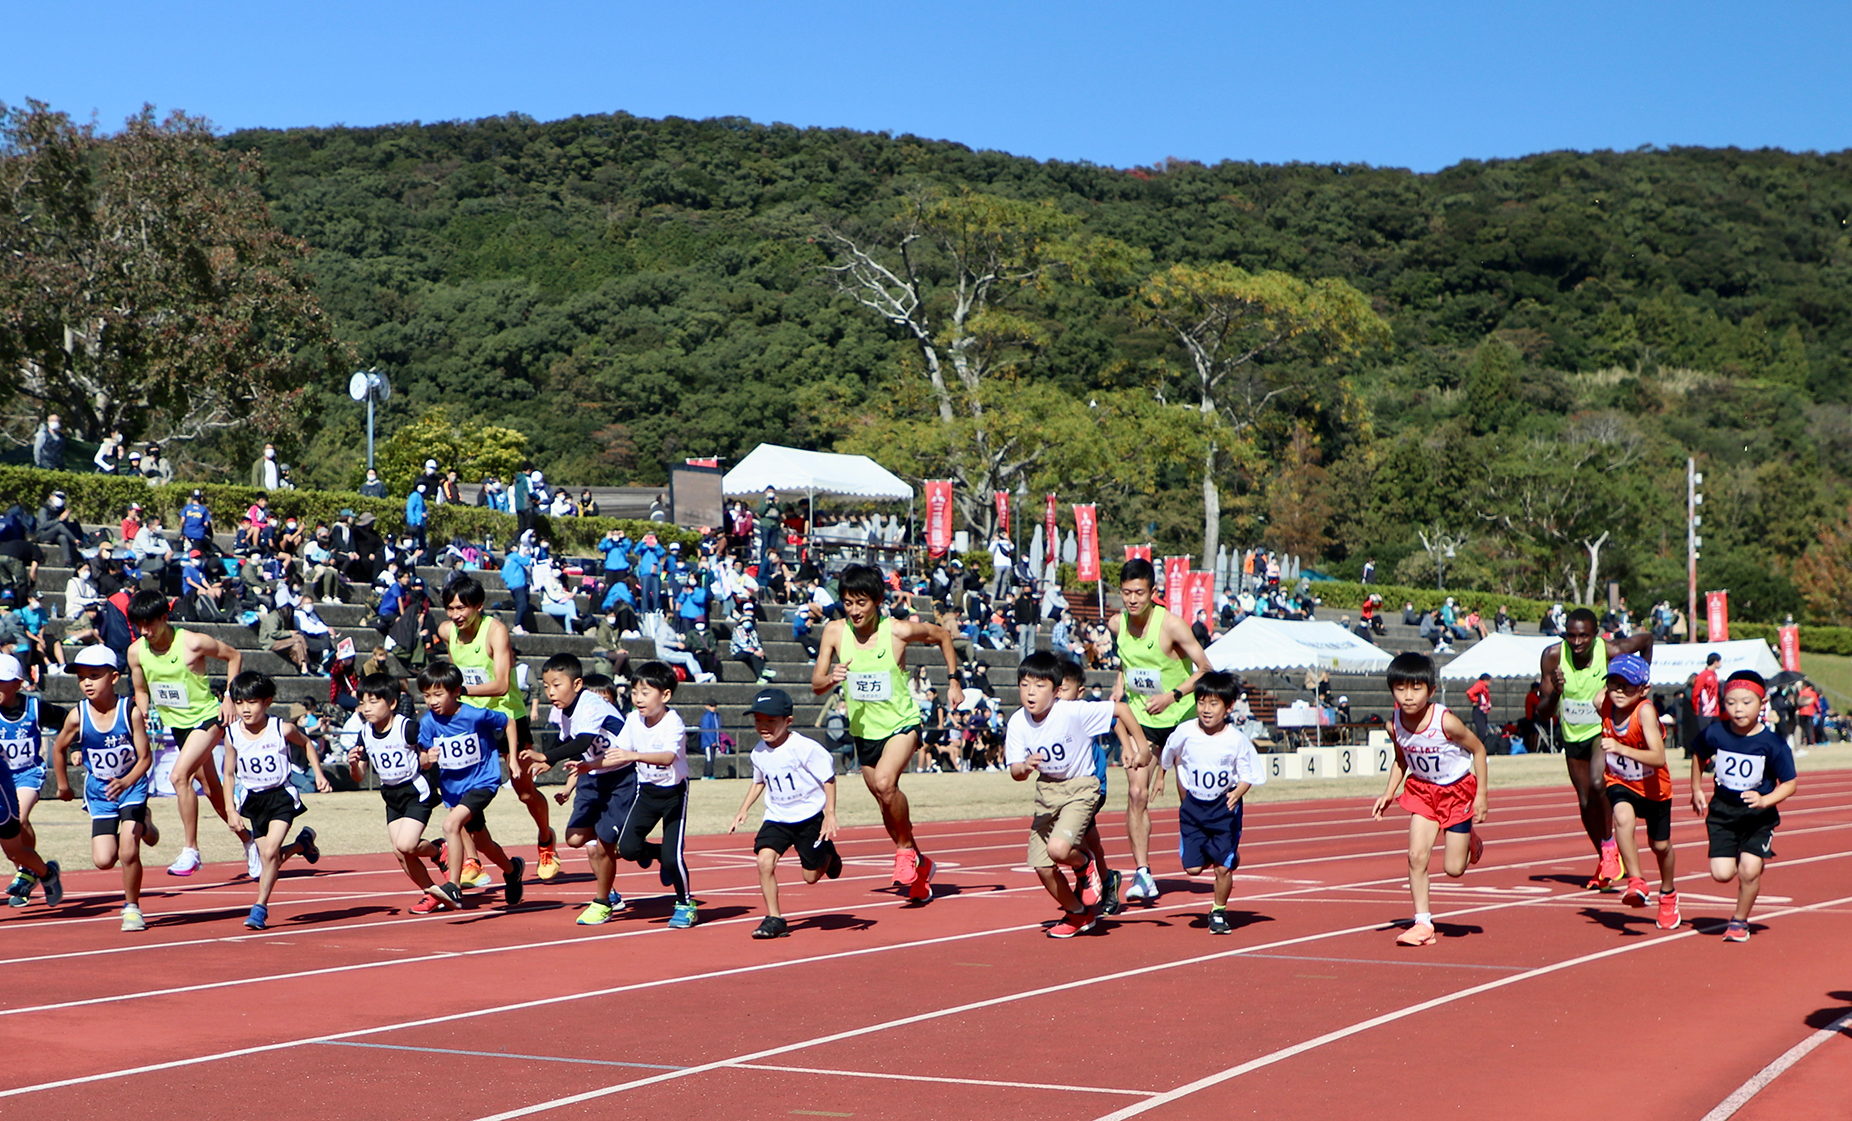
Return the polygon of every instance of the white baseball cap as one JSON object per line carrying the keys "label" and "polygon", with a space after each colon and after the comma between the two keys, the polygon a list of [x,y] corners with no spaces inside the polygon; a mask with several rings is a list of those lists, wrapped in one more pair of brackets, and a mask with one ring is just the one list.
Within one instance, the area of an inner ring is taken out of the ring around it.
{"label": "white baseball cap", "polygon": [[23,667],[16,657],[10,654],[0,653],[0,682],[23,681]]}
{"label": "white baseball cap", "polygon": [[425,469],[428,471],[435,471],[438,465],[434,459],[427,459],[425,463]]}
{"label": "white baseball cap", "polygon": [[111,648],[100,644],[92,644],[84,648],[73,660],[74,665],[102,667],[119,671],[120,665],[117,656]]}

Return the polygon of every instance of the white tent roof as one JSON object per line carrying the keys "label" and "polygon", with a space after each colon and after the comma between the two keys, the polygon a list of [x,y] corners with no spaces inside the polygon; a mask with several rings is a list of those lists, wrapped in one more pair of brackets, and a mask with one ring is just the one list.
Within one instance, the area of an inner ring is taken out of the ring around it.
{"label": "white tent roof", "polygon": [[1720,680],[1739,669],[1750,669],[1770,678],[1783,668],[1765,640],[1739,640],[1709,643],[1655,644],[1652,653],[1651,684],[1682,687],[1688,678],[1702,671],[1707,657],[1712,651],[1718,653],[1723,660],[1716,671]]}
{"label": "white tent roof", "polygon": [[1562,640],[1552,636],[1519,636],[1494,633],[1483,639],[1440,669],[1440,677],[1445,680],[1475,680],[1484,672],[1496,678],[1536,678],[1539,674],[1541,657],[1545,650]]}
{"label": "white tent roof", "polygon": [[1332,622],[1275,620],[1251,616],[1212,643],[1206,651],[1213,669],[1238,672],[1272,669],[1317,668],[1347,672],[1372,672],[1384,669],[1393,656]]}
{"label": "white tent roof", "polygon": [[723,493],[729,497],[743,497],[761,493],[768,486],[790,494],[834,495],[907,501],[913,499],[913,490],[907,483],[866,456],[819,452],[761,443],[723,477]]}

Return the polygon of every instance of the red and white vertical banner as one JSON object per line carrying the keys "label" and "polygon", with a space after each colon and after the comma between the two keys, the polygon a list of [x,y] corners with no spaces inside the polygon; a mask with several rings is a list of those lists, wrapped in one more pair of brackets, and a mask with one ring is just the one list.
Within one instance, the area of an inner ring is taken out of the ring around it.
{"label": "red and white vertical banner", "polygon": [[1046,555],[1049,559],[1059,560],[1061,552],[1058,539],[1057,496],[1051,493],[1046,496],[1044,523]]}
{"label": "red and white vertical banner", "polygon": [[994,494],[998,523],[998,536],[1008,538],[1010,531],[1010,505],[1009,492],[1002,490],[996,490]]}
{"label": "red and white vertical banner", "polygon": [[1169,556],[1164,559],[1165,582],[1164,597],[1164,606],[1173,614],[1187,618],[1184,614],[1188,590],[1188,578],[1191,568],[1192,558],[1187,555],[1182,556]]}
{"label": "red and white vertical banner", "polygon": [[1078,540],[1077,547],[1077,580],[1083,583],[1100,581],[1100,559],[1097,517],[1097,506],[1092,504],[1072,506]]}
{"label": "red and white vertical banner", "polygon": [[1801,672],[1799,626],[1790,624],[1782,626],[1778,629],[1780,657],[1783,669],[1792,672]]}
{"label": "red and white vertical banner", "polygon": [[1213,571],[1192,571],[1188,575],[1185,619],[1186,623],[1192,623],[1196,620],[1198,611],[1202,612],[1205,621],[1211,621],[1213,617],[1213,597],[1214,575]]}
{"label": "red and white vertical banner", "polygon": [[1728,627],[1728,591],[1706,592],[1706,604],[1708,629],[1707,640],[1711,642],[1725,641],[1729,640]]}
{"label": "red and white vertical banner", "polygon": [[1125,560],[1142,559],[1149,563],[1152,559],[1152,547],[1149,543],[1142,545],[1124,545]]}
{"label": "red and white vertical banner", "polygon": [[929,480],[925,483],[926,497],[927,541],[930,556],[940,556],[950,550],[952,539],[953,485],[950,480],[936,481]]}

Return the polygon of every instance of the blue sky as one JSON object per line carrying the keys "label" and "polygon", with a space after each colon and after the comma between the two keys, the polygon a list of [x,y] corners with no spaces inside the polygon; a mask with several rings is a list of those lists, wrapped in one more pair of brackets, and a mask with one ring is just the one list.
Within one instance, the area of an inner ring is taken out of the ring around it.
{"label": "blue sky", "polygon": [[15,104],[30,96],[112,127],[145,101],[208,116],[221,128],[462,119],[518,111],[543,119],[620,110],[646,116],[720,116],[912,133],[1025,155],[1131,166],[1164,158],[1349,161],[1432,170],[1466,158],[1517,156],[1537,151],[1681,144],[1833,150],[1852,146],[1852,68],[1844,60],[1852,12],[1848,3],[1411,2],[1165,3],[870,2],[483,3],[246,3],[89,3],[15,5],[0,58],[0,99]]}

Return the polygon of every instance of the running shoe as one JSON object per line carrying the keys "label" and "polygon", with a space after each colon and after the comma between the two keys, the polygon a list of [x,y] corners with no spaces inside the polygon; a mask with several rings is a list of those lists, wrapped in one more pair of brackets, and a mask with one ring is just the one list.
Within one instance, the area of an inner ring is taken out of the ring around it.
{"label": "running shoe", "polygon": [[1134,874],[1134,882],[1132,888],[1125,893],[1128,900],[1136,898],[1147,906],[1154,905],[1161,893],[1153,877],[1148,869],[1139,869]]}
{"label": "running shoe", "polygon": [[1627,906],[1636,908],[1645,907],[1649,900],[1648,885],[1642,877],[1628,877],[1625,890],[1622,895],[1621,902]]}
{"label": "running shoe", "polygon": [[916,853],[917,861],[914,878],[908,892],[908,898],[913,901],[925,902],[932,900],[931,880],[936,869],[934,862],[922,853]]}
{"label": "running shoe", "polygon": [[1232,934],[1233,928],[1228,919],[1224,908],[1215,908],[1210,912],[1208,927],[1211,934],[1218,935]]}
{"label": "running shoe", "polygon": [[839,851],[832,846],[831,856],[825,868],[825,877],[832,880],[839,878],[843,871],[843,862]]}
{"label": "running shoe", "polygon": [[1115,915],[1122,910],[1119,894],[1122,878],[1122,874],[1115,870],[1108,870],[1104,877],[1104,888],[1102,894],[1102,913],[1106,915]]}
{"label": "running shoe", "polygon": [[1469,835],[1469,866],[1477,865],[1482,857],[1485,848],[1483,838],[1473,829]]}
{"label": "running shoe", "polygon": [[295,843],[300,847],[300,854],[305,861],[312,865],[317,863],[322,856],[316,842],[316,831],[311,827],[304,827],[299,830]]}
{"label": "running shoe", "polygon": [[612,910],[608,903],[594,900],[581,912],[576,921],[576,925],[589,926],[601,925],[607,922],[612,914]]}
{"label": "running shoe", "polygon": [[254,904],[243,925],[249,929],[261,931],[267,929],[267,920],[268,914],[266,905],[261,904]]}
{"label": "running shoe", "polygon": [[786,937],[789,933],[788,923],[781,917],[767,915],[750,935],[755,939],[770,939]]}
{"label": "running shoe", "polygon": [[1078,913],[1064,912],[1061,920],[1047,929],[1046,934],[1048,938],[1063,939],[1070,938],[1093,929],[1097,922],[1094,912],[1090,907]]}
{"label": "running shoe", "polygon": [[141,932],[147,929],[146,921],[139,907],[133,904],[126,904],[123,909],[121,923],[121,930],[125,932]]}
{"label": "running shoe", "polygon": [[537,878],[542,882],[550,881],[560,874],[561,866],[557,853],[555,844],[538,845],[538,856],[536,872]]}
{"label": "running shoe", "polygon": [[410,908],[411,913],[420,915],[433,913],[444,908],[444,903],[438,897],[426,892]]}
{"label": "running shoe", "polygon": [[190,876],[198,870],[201,864],[200,852],[196,848],[188,847],[183,847],[175,861],[167,869],[167,874],[174,876]]}
{"label": "running shoe", "polygon": [[48,906],[55,906],[62,902],[64,892],[60,872],[60,864],[55,861],[46,861],[47,873],[41,880],[45,895],[45,901]]}
{"label": "running shoe", "polygon": [[1751,932],[1748,921],[1732,918],[1728,923],[1724,937],[1725,941],[1736,943],[1744,943],[1750,940]]}
{"label": "running shoe", "polygon": [[686,929],[696,925],[698,918],[696,903],[691,900],[676,903],[668,926],[675,929]]}
{"label": "running shoe", "polygon": [[1434,927],[1427,923],[1415,923],[1396,940],[1396,944],[1400,946],[1415,947],[1431,945],[1437,943],[1437,935]]}
{"label": "running shoe", "polygon": [[614,890],[609,893],[608,904],[611,914],[620,913],[628,910],[628,905],[619,892]]}
{"label": "running shoe", "polygon": [[244,842],[244,854],[246,859],[248,876],[254,880],[260,878],[262,871],[262,858],[254,841]]}
{"label": "running shoe", "polygon": [[1624,875],[1617,844],[1610,840],[1601,844],[1598,876],[1607,883],[1612,883],[1621,879]]}
{"label": "running shoe", "polygon": [[509,858],[510,868],[505,878],[504,897],[506,906],[511,907],[519,905],[522,901],[524,894],[524,886],[522,877],[526,861],[521,857],[515,856]]}
{"label": "running shoe", "polygon": [[436,843],[436,852],[433,858],[433,862],[439,869],[447,875],[449,870],[447,841],[439,839]]}
{"label": "running shoe", "polygon": [[1674,930],[1682,923],[1677,891],[1668,893],[1661,893],[1658,903],[1657,927],[1662,930]]}
{"label": "running shoe", "polygon": [[917,873],[918,850],[914,848],[904,848],[896,850],[894,861],[893,882],[902,885],[911,885],[915,880]]}
{"label": "running shoe", "polygon": [[1077,894],[1081,902],[1088,908],[1096,907],[1100,902],[1104,886],[1096,861],[1089,855],[1086,865],[1081,868],[1076,876]]}
{"label": "running shoe", "polygon": [[24,907],[28,905],[33,890],[39,883],[38,877],[21,867],[7,888],[8,904],[13,907]]}
{"label": "running shoe", "polygon": [[460,888],[454,883],[448,882],[434,885],[427,889],[427,894],[436,899],[442,908],[457,910],[462,909],[462,897]]}
{"label": "running shoe", "polygon": [[471,888],[481,889],[493,886],[493,879],[483,868],[478,861],[471,859],[466,859],[463,864],[461,882],[461,886]]}

